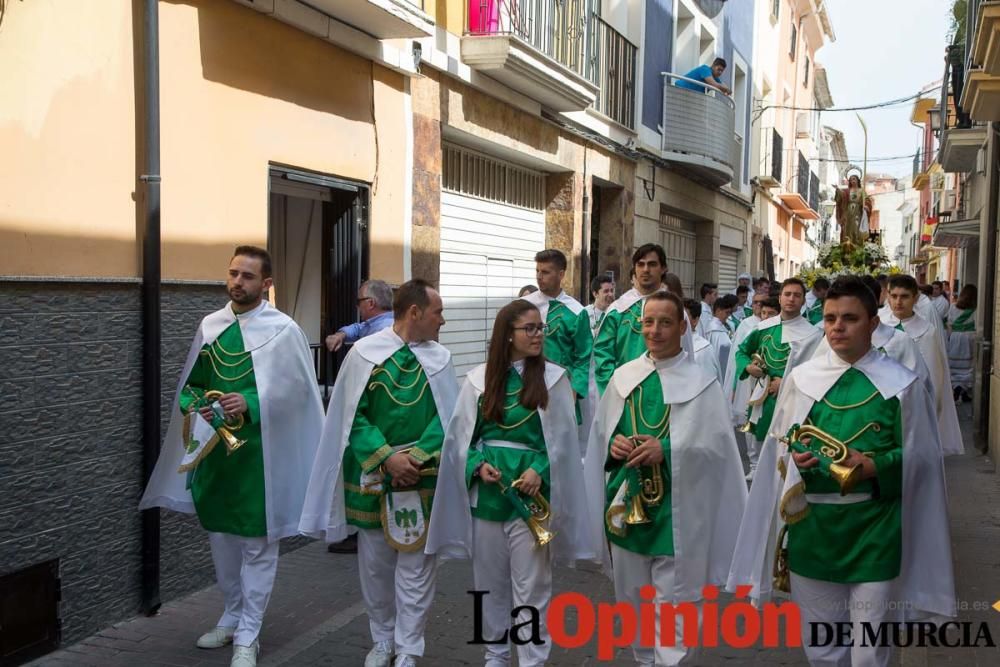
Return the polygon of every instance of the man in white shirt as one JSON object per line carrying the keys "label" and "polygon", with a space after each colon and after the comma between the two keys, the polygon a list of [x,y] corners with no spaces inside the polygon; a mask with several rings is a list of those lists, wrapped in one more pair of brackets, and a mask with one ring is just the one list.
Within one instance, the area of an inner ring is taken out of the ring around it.
{"label": "man in white shirt", "polygon": [[718,294],[717,284],[707,283],[703,283],[700,290],[702,314],[699,323],[697,332],[704,337],[706,333],[705,328],[708,324],[712,316],[712,306],[717,298]]}
{"label": "man in white shirt", "polygon": [[608,308],[615,299],[614,281],[608,274],[596,276],[591,282],[590,288],[591,294],[591,304],[585,307],[590,319],[591,332],[595,335],[605,315]]}
{"label": "man in white shirt", "polygon": [[944,291],[944,283],[941,281],[934,281],[932,284],[932,290],[931,301],[938,314],[943,322],[947,321],[948,313],[950,309],[950,302]]}

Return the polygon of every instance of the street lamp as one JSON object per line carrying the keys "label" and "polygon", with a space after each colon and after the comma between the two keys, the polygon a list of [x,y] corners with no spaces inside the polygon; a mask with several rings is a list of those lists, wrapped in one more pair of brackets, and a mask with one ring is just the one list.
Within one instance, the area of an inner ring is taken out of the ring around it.
{"label": "street lamp", "polygon": [[940,133],[941,127],[941,109],[939,105],[928,110],[929,120],[931,129],[936,135]]}

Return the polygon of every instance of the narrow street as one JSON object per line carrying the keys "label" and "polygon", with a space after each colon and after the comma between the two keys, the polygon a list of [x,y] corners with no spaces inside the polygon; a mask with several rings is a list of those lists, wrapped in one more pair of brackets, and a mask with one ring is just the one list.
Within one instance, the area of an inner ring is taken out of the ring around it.
{"label": "narrow street", "polygon": [[[301,667],[362,664],[370,645],[367,620],[360,597],[356,556],[327,554],[325,545],[314,543],[283,556],[263,629],[261,665],[265,667],[290,666]],[[947,459],[947,474],[951,503],[951,532],[961,621],[988,621],[995,640],[1000,638],[1000,614],[989,608],[1000,596],[1000,565],[994,557],[1000,547],[1000,484],[991,462],[972,448],[967,404],[960,407],[966,439],[966,455]],[[214,624],[221,608],[221,596],[213,586],[164,605],[157,617],[128,620],[31,664],[43,667],[95,666],[189,666],[228,665],[230,650],[206,651],[195,648],[194,639]],[[467,645],[472,636],[471,566],[466,562],[445,562],[439,570],[436,600],[428,630],[424,665],[481,665],[481,647]],[[966,667],[996,665],[1000,652],[995,648],[966,649],[926,648],[905,650],[895,661],[907,667],[950,665]],[[698,665],[807,665],[800,649],[742,650],[722,648],[706,651]],[[598,601],[614,602],[611,582],[596,571],[559,569],[556,573],[555,592],[579,591]],[[595,644],[573,651],[553,649],[550,665],[633,665],[628,651],[619,651],[615,662],[600,663],[597,659]]]}

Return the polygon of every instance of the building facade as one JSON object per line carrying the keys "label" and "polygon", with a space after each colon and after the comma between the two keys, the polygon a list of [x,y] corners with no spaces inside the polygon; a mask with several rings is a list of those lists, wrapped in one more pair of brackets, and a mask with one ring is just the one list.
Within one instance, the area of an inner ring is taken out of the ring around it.
{"label": "building facade", "polygon": [[753,178],[757,194],[753,222],[755,233],[764,241],[760,269],[775,279],[783,279],[797,274],[804,263],[814,261],[816,232],[806,233],[809,226],[821,227],[819,158],[822,145],[820,110],[831,107],[833,102],[824,71],[817,63],[817,52],[835,37],[825,4],[814,0],[769,0],[756,3],[756,82],[759,105],[755,110]]}

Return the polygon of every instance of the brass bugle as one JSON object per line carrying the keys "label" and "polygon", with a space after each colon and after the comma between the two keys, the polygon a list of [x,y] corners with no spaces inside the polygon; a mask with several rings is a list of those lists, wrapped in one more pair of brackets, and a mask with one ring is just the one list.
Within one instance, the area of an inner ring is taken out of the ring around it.
{"label": "brass bugle", "polygon": [[[747,415],[746,421],[737,429],[743,433],[747,433],[752,430],[753,424],[750,420],[751,409],[762,403],[767,397],[766,391],[762,398],[755,400],[752,399],[748,400],[746,411]],[[754,353],[751,357],[751,364],[756,366],[767,374],[767,368],[766,361],[762,355],[758,353]],[[764,380],[767,376],[765,374],[765,378],[759,378],[755,379],[755,384]]]}
{"label": "brass bugle", "polygon": [[[227,454],[230,454],[242,447],[247,441],[236,436],[233,431],[241,429],[245,423],[243,415],[239,414],[234,417],[230,417],[224,418],[224,426],[220,426],[216,431],[220,437],[225,442],[227,449]],[[223,392],[216,390],[205,391],[204,398],[215,401],[224,396]]]}
{"label": "brass bugle", "polygon": [[[551,513],[550,505],[540,491],[531,496],[526,496],[531,500],[523,504],[531,514],[525,521],[533,535],[538,546],[545,546],[556,536],[542,523],[550,519]],[[520,493],[520,487],[523,480],[519,478],[511,483],[510,488],[515,489]],[[502,491],[506,488],[499,482]]]}

